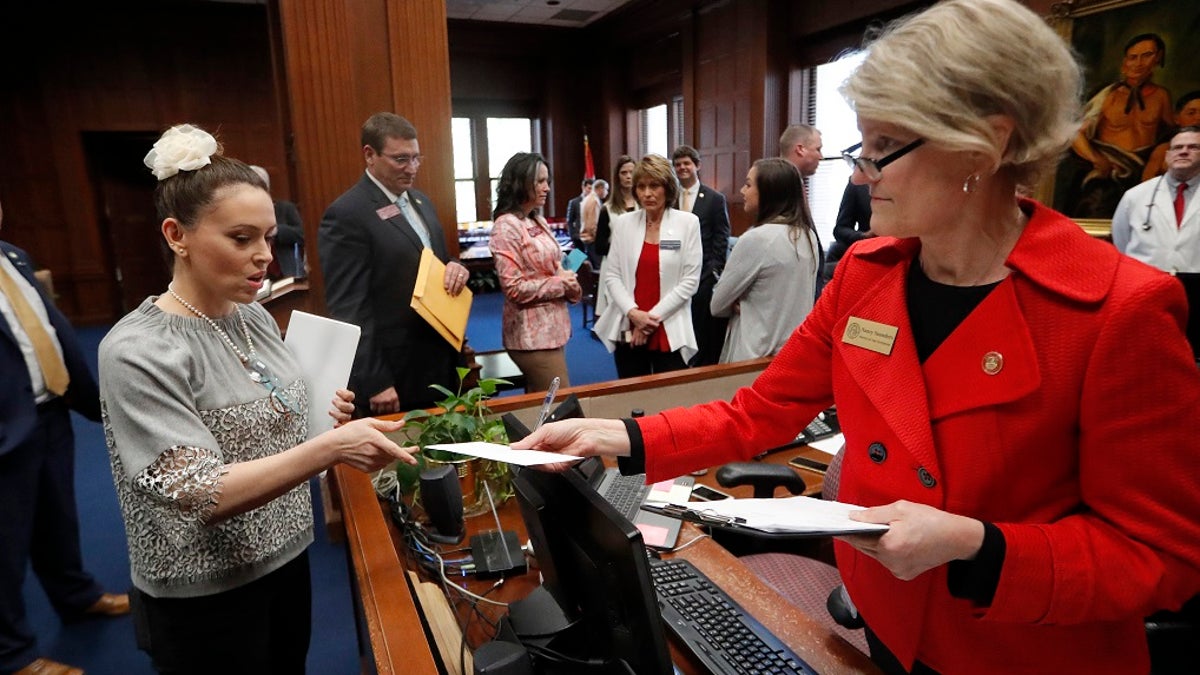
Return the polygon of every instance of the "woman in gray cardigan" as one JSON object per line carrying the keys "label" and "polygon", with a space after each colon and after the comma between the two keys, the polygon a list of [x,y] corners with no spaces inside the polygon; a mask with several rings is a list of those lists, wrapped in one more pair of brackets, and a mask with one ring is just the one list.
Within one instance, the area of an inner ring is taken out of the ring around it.
{"label": "woman in gray cardigan", "polygon": [[731,317],[720,362],[727,363],[774,355],[812,309],[818,268],[817,245],[812,224],[804,205],[804,185],[795,167],[781,157],[758,160],[750,169],[742,190],[745,211],[753,217],[755,225],[738,239],[713,293],[710,308],[714,316]]}

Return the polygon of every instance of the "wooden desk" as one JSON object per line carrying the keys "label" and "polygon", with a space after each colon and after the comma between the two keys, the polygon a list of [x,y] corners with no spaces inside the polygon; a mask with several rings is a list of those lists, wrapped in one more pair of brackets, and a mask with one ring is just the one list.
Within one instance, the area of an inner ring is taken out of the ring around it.
{"label": "wooden desk", "polygon": [[[437,673],[434,656],[422,623],[420,606],[403,574],[404,548],[399,531],[379,503],[365,474],[339,466],[333,470],[343,510],[354,577],[356,618],[360,625],[360,650],[366,665],[373,663],[378,673]],[[779,596],[720,546],[705,537],[677,554],[695,564],[820,673],[878,673],[866,656]],[[506,580],[502,586],[488,593],[489,598],[509,602],[522,598],[538,585],[536,569],[526,574]],[[526,535],[515,500],[510,500],[500,509],[502,528],[517,531],[524,542]],[[672,657],[684,673],[704,673],[704,669],[684,650],[678,649],[671,638]],[[490,638],[490,632],[478,618],[470,623],[467,637],[472,649]],[[495,528],[494,522],[488,514],[468,519],[468,537],[473,533]],[[493,581],[470,578],[454,579],[479,594],[492,589]],[[491,620],[497,619],[505,609],[483,604],[479,608]],[[687,524],[679,538],[684,544],[700,534],[699,530]],[[471,610],[467,603],[456,603],[460,625],[464,625]]]}
{"label": "wooden desk", "polygon": [[[356,618],[360,625],[360,650],[368,667],[373,662],[377,673],[423,673],[436,659],[427,639],[429,632],[421,618],[414,624],[412,617],[423,613],[401,568],[406,554],[398,530],[375,497],[369,481],[360,472],[338,466],[332,473],[345,520],[354,578]],[[865,655],[779,596],[722,547],[706,537],[677,554],[692,562],[821,673],[878,673]],[[652,414],[664,408],[731,396],[736,388],[751,381],[770,361],[769,359],[700,368],[560,390],[559,399],[575,392],[589,417],[623,416],[634,406]],[[502,398],[492,403],[493,413],[511,412],[533,420],[544,397],[541,393]],[[537,586],[537,574],[533,572],[506,581],[503,586],[488,593],[488,597],[509,602],[524,597]],[[525,529],[514,500],[510,500],[501,511],[502,529],[518,531],[523,542]],[[805,448],[768,455],[765,461],[782,464],[797,454],[828,460],[818,451]],[[473,648],[490,637],[479,619],[470,624],[466,637]],[[672,654],[685,672],[704,672],[689,656],[672,646]],[[469,533],[495,528],[490,514],[468,520]],[[822,488],[822,475],[802,470],[808,488],[805,494],[814,494]],[[474,593],[489,591],[493,582],[459,578]],[[679,540],[685,544],[700,533],[695,527],[686,524]],[[495,619],[503,609],[480,605],[486,616]],[[751,497],[751,487],[726,490],[738,497]],[[697,480],[715,487],[713,470]],[[468,607],[460,602],[460,626]]]}
{"label": "wooden desk", "polygon": [[259,301],[269,312],[275,320],[279,327],[281,332],[285,334],[290,320],[292,311],[296,310],[311,312],[311,299],[307,280],[295,280],[279,289],[275,289],[266,297]]}

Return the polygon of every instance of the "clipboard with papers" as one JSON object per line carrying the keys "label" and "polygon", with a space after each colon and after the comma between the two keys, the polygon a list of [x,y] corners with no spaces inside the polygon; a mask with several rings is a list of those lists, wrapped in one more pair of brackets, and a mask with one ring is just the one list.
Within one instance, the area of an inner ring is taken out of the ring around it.
{"label": "clipboard with papers", "polygon": [[411,301],[411,307],[432,327],[457,350],[461,350],[466,334],[466,328],[472,302],[473,293],[465,287],[459,295],[452,297],[446,291],[443,284],[446,267],[433,253],[431,249],[425,248],[421,256],[418,273]]}
{"label": "clipboard with papers", "polygon": [[709,527],[752,534],[753,536],[771,539],[793,539],[854,534],[881,534],[889,529],[886,524],[866,523],[850,520],[847,514],[862,507],[826,500],[800,496],[780,499],[733,499],[684,505],[676,504],[642,504],[643,510]]}

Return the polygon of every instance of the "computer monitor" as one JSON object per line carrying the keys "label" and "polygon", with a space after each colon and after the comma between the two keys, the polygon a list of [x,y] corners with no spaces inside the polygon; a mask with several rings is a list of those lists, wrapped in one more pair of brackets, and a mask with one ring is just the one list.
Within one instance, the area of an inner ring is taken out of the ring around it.
{"label": "computer monitor", "polygon": [[585,415],[581,403],[575,394],[569,394],[548,416],[546,422],[553,422],[571,418],[583,418]]}
{"label": "computer monitor", "polygon": [[[610,663],[612,672],[670,675],[673,671],[641,533],[575,472],[550,473],[524,468],[514,478],[517,497],[543,578],[543,587],[553,599],[575,638],[556,642],[554,647],[568,652],[570,657]],[[514,623],[518,635],[522,628]]]}

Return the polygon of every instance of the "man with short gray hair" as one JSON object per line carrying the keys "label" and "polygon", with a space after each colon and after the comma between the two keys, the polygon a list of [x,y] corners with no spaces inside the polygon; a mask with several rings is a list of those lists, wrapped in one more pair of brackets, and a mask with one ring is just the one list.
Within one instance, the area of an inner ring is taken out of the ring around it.
{"label": "man with short gray hair", "polygon": [[[794,124],[786,128],[780,138],[780,156],[797,168],[807,189],[809,178],[816,173],[822,158],[822,134],[816,127],[806,124]],[[803,200],[805,211],[817,242],[818,262],[818,270],[824,269],[826,255],[813,219],[806,193]],[[824,279],[822,274],[817,280],[815,294],[819,296],[824,284]]]}

